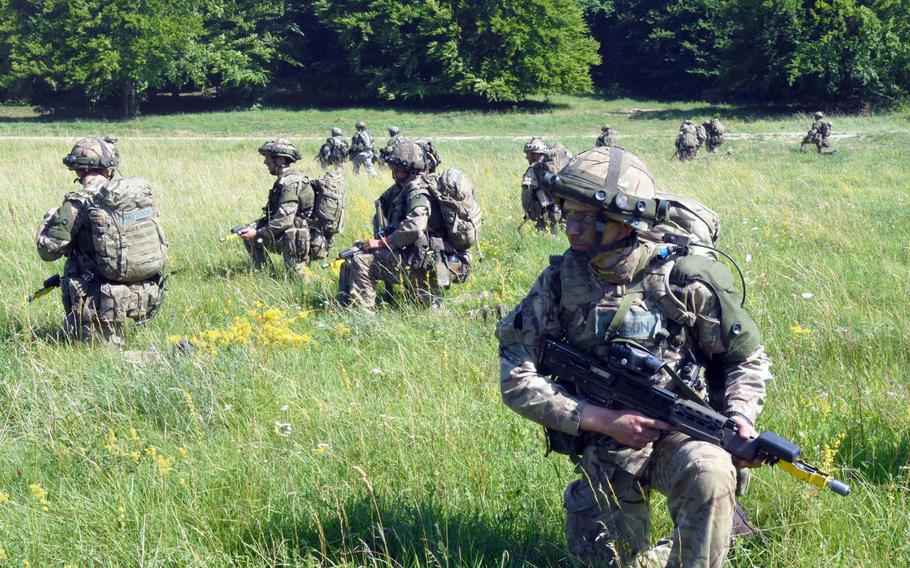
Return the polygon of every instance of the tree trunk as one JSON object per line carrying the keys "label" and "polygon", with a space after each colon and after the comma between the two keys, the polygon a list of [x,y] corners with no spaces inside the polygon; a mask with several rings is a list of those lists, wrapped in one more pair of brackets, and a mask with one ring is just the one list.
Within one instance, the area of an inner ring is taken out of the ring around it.
{"label": "tree trunk", "polygon": [[125,119],[133,118],[135,116],[137,108],[136,101],[135,82],[130,79],[125,79],[123,83],[122,92],[122,117]]}

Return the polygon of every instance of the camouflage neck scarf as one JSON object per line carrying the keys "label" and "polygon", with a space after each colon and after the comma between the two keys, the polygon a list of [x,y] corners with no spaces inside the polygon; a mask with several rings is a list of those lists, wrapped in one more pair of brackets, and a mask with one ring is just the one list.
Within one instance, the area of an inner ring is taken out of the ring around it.
{"label": "camouflage neck scarf", "polygon": [[607,246],[606,250],[596,252],[590,260],[589,265],[592,271],[600,280],[614,284],[626,284],[630,283],[638,271],[643,251],[636,235],[634,233],[628,237]]}

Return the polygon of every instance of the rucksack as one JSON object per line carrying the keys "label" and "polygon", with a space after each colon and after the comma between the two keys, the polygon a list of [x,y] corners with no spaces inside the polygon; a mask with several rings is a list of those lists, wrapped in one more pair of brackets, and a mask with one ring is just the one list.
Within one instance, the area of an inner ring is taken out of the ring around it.
{"label": "rucksack", "polygon": [[559,143],[556,143],[548,146],[549,150],[547,161],[553,162],[556,167],[555,171],[559,171],[574,159],[574,155],[563,145]]}
{"label": "rucksack", "polygon": [[656,199],[669,201],[668,219],[660,224],[655,228],[656,232],[670,232],[678,234],[684,233],[695,236],[698,243],[714,247],[720,238],[720,218],[718,214],[693,198],[657,190]]}
{"label": "rucksack", "polygon": [[479,232],[482,222],[482,214],[476,199],[474,186],[461,171],[450,168],[444,171],[435,185],[430,184],[430,194],[439,207],[448,243],[457,251],[462,252],[474,246],[479,241]]}
{"label": "rucksack", "polygon": [[311,217],[316,225],[328,238],[343,231],[347,197],[346,185],[343,176],[340,171],[327,171],[321,178],[313,179],[311,183],[315,194],[315,201]]}
{"label": "rucksack", "polygon": [[168,263],[166,239],[160,225],[158,212],[154,205],[149,182],[139,177],[124,177],[106,182],[92,198],[87,214],[94,250],[93,261],[101,277],[112,281],[130,283],[152,278],[162,272]]}
{"label": "rucksack", "polygon": [[725,127],[720,121],[715,119],[711,121],[714,131],[715,135],[723,135],[725,132]]}
{"label": "rucksack", "polygon": [[696,137],[698,145],[703,144],[707,139],[707,135],[705,127],[700,124],[695,126]]}
{"label": "rucksack", "polygon": [[827,121],[823,121],[820,126],[819,131],[822,136],[827,137],[829,136],[831,131],[832,127],[831,123]]}

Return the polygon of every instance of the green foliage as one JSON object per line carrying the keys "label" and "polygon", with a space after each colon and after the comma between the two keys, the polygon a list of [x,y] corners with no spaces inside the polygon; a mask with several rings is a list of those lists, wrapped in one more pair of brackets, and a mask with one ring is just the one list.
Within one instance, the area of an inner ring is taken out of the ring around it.
{"label": "green foliage", "polygon": [[550,2],[544,0],[492,2],[480,0],[405,3],[394,0],[323,0],[316,3],[316,14],[325,25],[337,33],[355,80],[351,88],[361,95],[392,100],[451,95],[483,98],[488,101],[517,101],[529,95],[588,91],[591,87],[588,68],[597,62],[596,43],[589,37],[578,3],[574,0]]}

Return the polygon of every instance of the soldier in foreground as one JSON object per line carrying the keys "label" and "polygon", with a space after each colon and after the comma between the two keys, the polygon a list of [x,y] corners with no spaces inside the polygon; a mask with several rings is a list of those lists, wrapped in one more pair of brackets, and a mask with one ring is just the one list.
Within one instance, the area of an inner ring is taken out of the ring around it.
{"label": "soldier in foreground", "polygon": [[336,126],[331,129],[331,135],[320,148],[319,152],[316,157],[322,167],[326,169],[331,168],[340,168],[343,164],[347,157],[348,151],[348,147],[342,136],[342,130]]}
{"label": "soldier in foreground", "polygon": [[716,152],[718,147],[720,147],[725,141],[724,137],[725,129],[724,125],[717,118],[713,118],[701,124],[706,134],[706,145],[709,152]]}
{"label": "soldier in foreground", "polygon": [[831,122],[822,120],[825,116],[822,112],[818,111],[813,114],[814,121],[809,130],[801,142],[800,151],[804,153],[806,144],[814,143],[818,153],[834,153],[837,151],[824,152],[824,148],[828,148],[828,139],[832,130]]}
{"label": "soldier in foreground", "polygon": [[[763,406],[770,364],[759,341],[758,329],[741,307],[728,269],[706,256],[688,256],[660,242],[654,180],[644,164],[635,156],[618,148],[596,148],[583,153],[561,171],[553,190],[563,206],[570,249],[560,256],[554,256],[523,301],[498,324],[502,400],[517,413],[546,427],[551,450],[570,455],[581,477],[565,489],[566,532],[570,553],[581,561],[610,566],[648,565],[720,568],[728,551],[737,485],[737,467],[756,467],[758,462],[734,463],[726,450],[672,430],[670,424],[627,409],[596,405],[537,369],[542,338],[562,341],[596,359],[604,360],[616,342],[631,341],[666,361],[672,369],[689,377],[688,388],[703,394],[706,381],[712,392],[710,401],[737,424],[740,437],[756,436],[754,423]],[[675,528],[672,538],[649,550],[650,517],[649,494],[652,488],[666,495]],[[678,393],[682,388],[665,373],[662,386]],[[710,366],[715,374],[704,377],[697,366]]]}
{"label": "soldier in foreground", "polygon": [[[258,150],[264,157],[263,163],[276,179],[268,195],[267,202],[263,209],[263,215],[239,233],[256,270],[271,264],[268,252],[281,253],[288,273],[297,274],[312,260],[324,258],[331,244],[331,235],[325,235],[313,216],[316,209],[316,194],[314,190],[314,181],[291,166],[301,158],[299,151],[288,140],[277,138],[265,142]],[[333,179],[340,178],[340,173],[329,172],[325,174]]]}
{"label": "soldier in foreground", "polygon": [[679,160],[683,161],[696,158],[698,150],[701,144],[699,140],[699,133],[692,121],[687,119],[683,123],[675,140],[675,144],[676,150],[675,157]]}
{"label": "soldier in foreground", "polygon": [[65,316],[64,333],[67,338],[85,341],[97,340],[117,345],[124,344],[123,329],[126,318],[144,322],[152,318],[161,307],[165,293],[163,272],[168,265],[167,245],[152,198],[149,181],[136,177],[112,178],[120,159],[112,138],[87,137],[78,141],[63,159],[64,164],[77,175],[82,190],[66,194],[62,205],[46,213],[37,234],[37,249],[42,259],[49,262],[65,256],[63,276],[60,282]]}
{"label": "soldier in foreground", "polygon": [[362,121],[358,121],[355,126],[356,132],[352,139],[349,152],[350,153],[355,174],[359,174],[361,165],[364,167],[369,175],[374,176],[378,175],[373,166],[374,150],[374,141],[372,136],[366,129],[366,124]]}
{"label": "soldier in foreground", "polygon": [[613,132],[609,125],[603,125],[602,128],[601,134],[597,137],[595,145],[597,147],[607,147],[618,146],[618,137]]}
{"label": "soldier in foreground", "polygon": [[533,137],[524,146],[525,155],[529,165],[521,181],[521,198],[525,219],[535,221],[536,230],[557,232],[561,218],[561,211],[552,194],[543,183],[544,176],[548,173],[554,173],[558,170],[557,163],[550,159],[550,148],[540,137]]}
{"label": "soldier in foreground", "polygon": [[475,244],[481,220],[471,184],[459,170],[448,169],[441,173],[429,173],[438,158],[416,142],[407,141],[394,147],[386,160],[395,183],[378,198],[373,223],[375,236],[349,250],[339,276],[339,303],[371,311],[375,308],[377,282],[385,284],[386,297],[391,298],[395,285],[403,285],[419,303],[439,308],[442,300],[442,291],[451,284],[465,281],[470,273],[471,254],[466,250]]}

